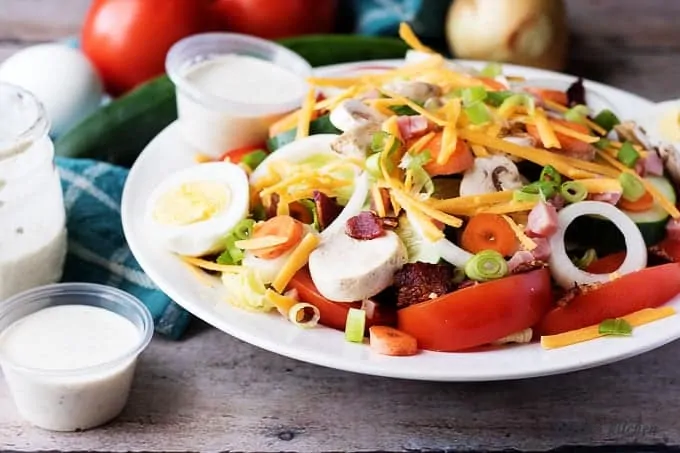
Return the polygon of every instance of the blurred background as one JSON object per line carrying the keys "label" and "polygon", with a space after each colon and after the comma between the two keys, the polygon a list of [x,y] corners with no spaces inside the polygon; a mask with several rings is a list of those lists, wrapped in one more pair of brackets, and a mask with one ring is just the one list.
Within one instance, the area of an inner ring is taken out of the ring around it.
{"label": "blurred background", "polygon": [[[675,24],[680,15],[680,2],[665,0],[470,0],[303,0],[161,0],[174,5],[174,13],[160,18],[155,3],[160,0],[0,0],[0,61],[26,45],[72,37],[82,37],[93,42],[95,60],[102,57],[115,40],[116,53],[135,52],[163,52],[169,43],[185,35],[208,29],[231,30],[273,39],[312,33],[349,33],[395,36],[400,21],[408,21],[425,43],[438,50],[458,57],[512,62],[568,72],[608,83],[656,99],[680,97],[680,87],[673,80],[680,66],[680,32]],[[206,3],[210,12],[205,14]]]}

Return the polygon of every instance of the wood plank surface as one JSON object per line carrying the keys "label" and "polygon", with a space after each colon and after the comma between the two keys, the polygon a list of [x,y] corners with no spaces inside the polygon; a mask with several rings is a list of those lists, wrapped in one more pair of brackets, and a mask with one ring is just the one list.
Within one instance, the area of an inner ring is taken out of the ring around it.
{"label": "wood plank surface", "polygon": [[[21,421],[10,400],[6,387],[0,381],[0,450],[17,451],[250,451],[484,451],[513,449],[535,451],[559,448],[566,452],[577,446],[609,446],[608,451],[648,451],[647,446],[658,445],[680,449],[680,424],[678,420],[680,365],[680,342],[614,365],[567,375],[520,381],[472,384],[450,384],[392,380],[345,373],[298,362],[260,350],[197,322],[191,334],[179,344],[156,338],[141,360],[129,406],[117,421],[104,428],[83,433],[57,434],[33,428]],[[675,79],[680,70],[680,0],[568,0],[573,40],[569,71],[659,100],[680,97],[680,85]],[[89,0],[0,0],[0,61],[22,46],[76,35]]]}

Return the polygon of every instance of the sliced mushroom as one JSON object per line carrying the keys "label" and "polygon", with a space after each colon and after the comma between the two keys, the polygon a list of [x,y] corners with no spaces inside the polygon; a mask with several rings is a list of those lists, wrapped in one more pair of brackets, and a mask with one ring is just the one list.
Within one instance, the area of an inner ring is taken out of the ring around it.
{"label": "sliced mushroom", "polygon": [[354,99],[348,99],[341,103],[331,111],[329,119],[334,126],[344,132],[369,123],[381,123],[386,118],[376,110],[367,106],[361,101]]}
{"label": "sliced mushroom", "polygon": [[653,149],[653,146],[644,129],[632,121],[624,121],[624,122],[615,126],[614,128],[621,141],[630,141],[642,147],[647,150]]}
{"label": "sliced mushroom", "polygon": [[477,158],[472,168],[465,172],[460,187],[460,195],[464,196],[490,193],[505,190],[511,190],[519,188],[523,185],[519,172],[515,164],[511,160],[504,156],[500,155],[495,155],[489,157]]}
{"label": "sliced mushroom", "polygon": [[680,184],[680,153],[675,146],[667,143],[662,143],[656,149],[664,164],[664,166],[674,183]]}
{"label": "sliced mushroom", "polygon": [[424,102],[423,107],[427,110],[436,110],[442,107],[444,104],[440,98],[438,97],[430,97]]}
{"label": "sliced mushroom", "polygon": [[381,130],[380,123],[370,122],[358,126],[346,131],[331,142],[331,149],[340,154],[353,157],[365,158],[369,147],[372,143],[373,135]]}
{"label": "sliced mushroom", "polygon": [[409,99],[413,101],[422,103],[426,102],[429,98],[441,96],[442,92],[441,88],[439,86],[425,82],[419,81],[395,81],[384,85],[384,88],[389,91]]}

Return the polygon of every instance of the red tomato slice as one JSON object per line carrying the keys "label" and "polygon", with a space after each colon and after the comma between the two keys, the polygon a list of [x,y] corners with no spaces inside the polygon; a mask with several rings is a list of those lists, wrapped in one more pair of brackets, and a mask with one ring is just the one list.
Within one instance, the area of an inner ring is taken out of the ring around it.
{"label": "red tomato slice", "polygon": [[[295,274],[288,287],[298,290],[300,300],[311,304],[318,308],[320,312],[320,318],[319,322],[323,325],[339,330],[344,331],[349,308],[362,308],[362,302],[344,303],[331,301],[320,294],[312,280],[307,266]],[[382,309],[377,304],[374,308],[372,316],[367,317],[366,324],[367,329],[373,325],[393,325],[393,313],[395,312],[388,307]]]}
{"label": "red tomato slice", "polygon": [[596,260],[587,267],[585,271],[596,274],[604,274],[611,273],[615,271],[622,265],[624,261],[626,256],[626,251],[608,255]]}
{"label": "red tomato slice", "polygon": [[663,256],[669,260],[675,263],[680,262],[680,241],[670,239],[666,238],[654,247],[655,248],[660,251]]}
{"label": "red tomato slice", "polygon": [[577,296],[562,307],[555,308],[548,313],[539,324],[538,331],[541,335],[553,335],[597,324],[606,319],[621,317],[645,308],[653,308],[662,305],[680,293],[680,263],[672,263],[644,269],[624,276]]}
{"label": "red tomato slice", "polygon": [[545,268],[530,272],[516,275],[459,290],[436,299],[398,310],[398,329],[417,338],[420,347],[424,349],[448,352],[459,351],[486,344],[536,324],[552,306],[553,298],[549,271]]}
{"label": "red tomato slice", "polygon": [[259,144],[247,146],[226,151],[219,156],[218,160],[223,161],[229,158],[229,161],[233,163],[240,163],[243,158],[244,157],[254,151],[259,150],[266,150],[266,143],[257,143]]}

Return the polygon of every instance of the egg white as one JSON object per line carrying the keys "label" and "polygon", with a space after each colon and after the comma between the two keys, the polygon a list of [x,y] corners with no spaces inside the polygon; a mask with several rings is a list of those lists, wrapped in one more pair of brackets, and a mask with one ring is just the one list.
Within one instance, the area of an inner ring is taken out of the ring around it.
{"label": "egg white", "polygon": [[[239,166],[227,162],[203,163],[171,174],[164,179],[152,193],[146,205],[145,220],[145,227],[150,236],[165,249],[181,255],[194,257],[202,256],[219,251],[222,246],[223,238],[242,220],[249,214],[249,187],[247,175]],[[223,184],[229,189],[230,194],[227,206],[207,219],[184,225],[170,225],[157,221],[154,217],[154,211],[161,197],[170,191],[184,184],[193,182],[215,182]]]}

